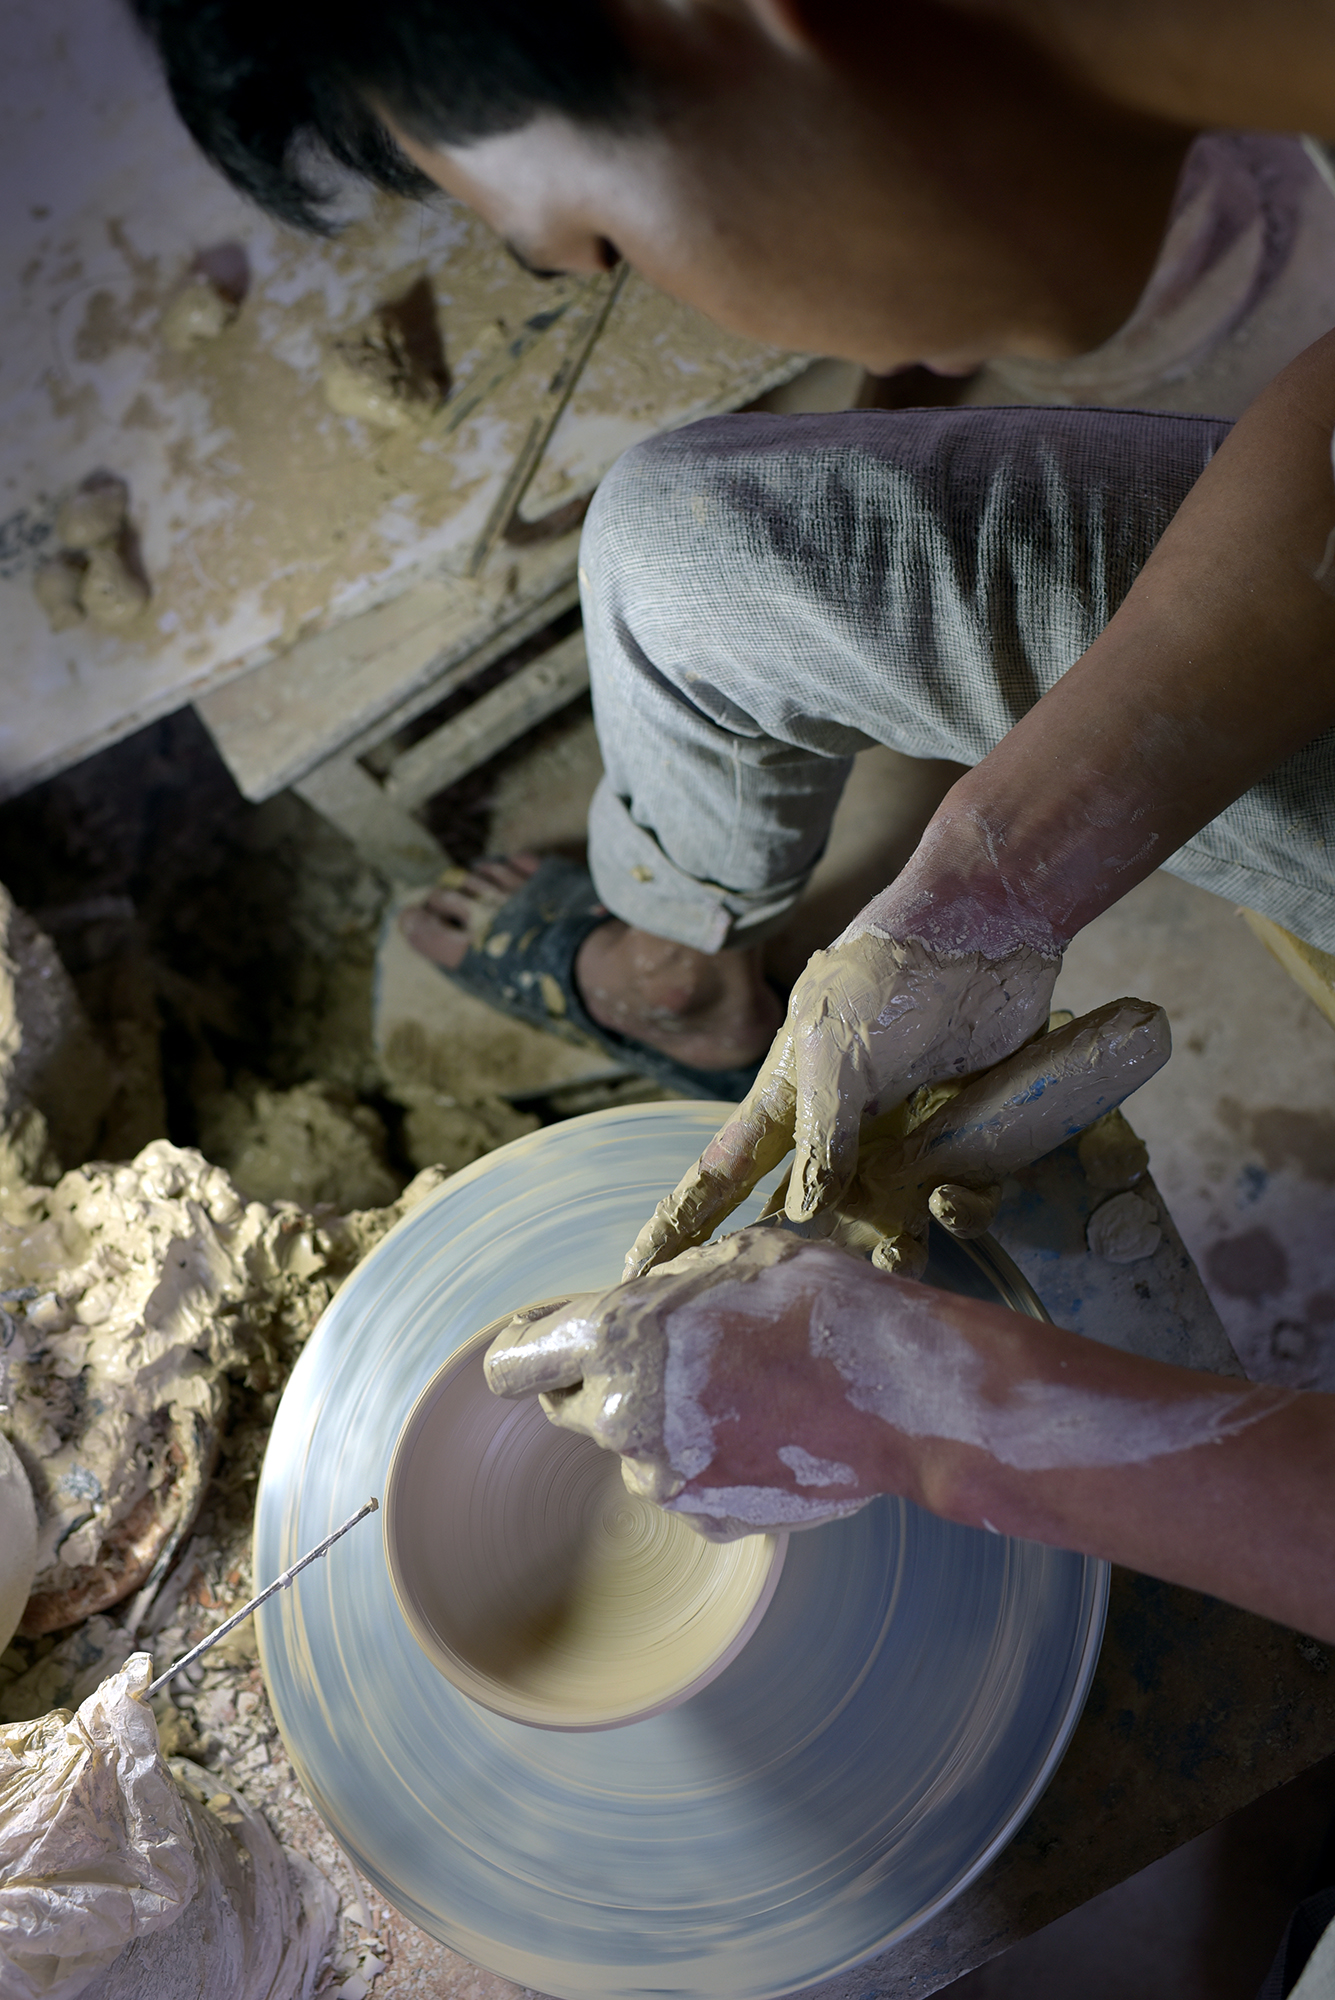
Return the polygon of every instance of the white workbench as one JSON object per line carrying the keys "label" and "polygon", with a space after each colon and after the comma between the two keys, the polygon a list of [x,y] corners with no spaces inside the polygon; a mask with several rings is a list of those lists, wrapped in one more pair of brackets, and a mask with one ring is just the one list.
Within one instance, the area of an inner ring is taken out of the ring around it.
{"label": "white workbench", "polygon": [[[6,190],[6,283],[0,306],[0,618],[5,637],[0,715],[0,797],[18,792],[186,701],[207,702],[237,676],[259,674],[214,732],[250,795],[261,796],[369,725],[364,702],[342,727],[337,678],[320,682],[318,741],[285,738],[280,772],[246,734],[246,716],[263,708],[267,664],[287,660],[286,694],[302,676],[300,647],[424,589],[440,599],[455,651],[475,586],[454,582],[521,442],[540,346],[521,372],[449,436],[439,420],[418,435],[387,434],[332,414],[319,386],[326,345],[424,274],[430,279],[452,383],[462,386],[528,318],[570,289],[527,277],[480,224],[445,199],[429,207],[361,197],[361,218],[335,239],[307,238],[273,223],[237,197],[195,151],[120,0],[3,0],[4,64],[0,71],[0,177]],[[632,279],[553,438],[524,506],[535,517],[588,489],[628,443],[711,410],[733,407],[794,372],[795,360],[723,333]],[[85,625],[54,635],[31,593],[32,569],[55,549],[52,521],[60,497],[96,468],[123,475],[154,596],[136,628],[116,637]],[[237,323],[214,343],[180,355],[160,339],[161,316],[197,255],[239,247],[250,286]],[[395,707],[393,665],[376,679],[375,703]],[[477,595],[481,631],[492,613],[494,590]]]}

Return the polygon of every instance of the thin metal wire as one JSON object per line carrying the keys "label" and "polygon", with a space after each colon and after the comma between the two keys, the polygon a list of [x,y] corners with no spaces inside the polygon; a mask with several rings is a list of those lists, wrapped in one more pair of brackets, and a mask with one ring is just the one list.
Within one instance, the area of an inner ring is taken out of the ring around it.
{"label": "thin metal wire", "polygon": [[373,1497],[354,1514],[188,1652],[149,1685],[145,1696],[151,1697],[168,1684],[172,1679],[251,1615],[256,1608],[280,1590],[290,1585],[301,1570],[328,1551],[331,1546],[369,1514],[379,1510],[378,1498]]}

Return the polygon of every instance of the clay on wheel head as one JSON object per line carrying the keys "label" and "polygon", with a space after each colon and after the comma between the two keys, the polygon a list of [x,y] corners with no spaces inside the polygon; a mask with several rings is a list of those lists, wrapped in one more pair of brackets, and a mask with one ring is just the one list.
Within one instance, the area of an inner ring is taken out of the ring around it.
{"label": "clay on wheel head", "polygon": [[438,1372],[408,1418],[395,1451],[385,1493],[384,1539],[396,1595],[417,1640],[443,1674],[473,1699],[514,1719],[547,1728],[583,1729],[616,1726],[676,1705],[721,1673],[756,1629],[779,1578],[787,1537],[755,1535],[722,1546],[704,1540],[682,1519],[626,1489],[617,1456],[548,1423],[536,1401],[505,1402],[488,1390],[481,1360],[496,1329],[489,1325]]}

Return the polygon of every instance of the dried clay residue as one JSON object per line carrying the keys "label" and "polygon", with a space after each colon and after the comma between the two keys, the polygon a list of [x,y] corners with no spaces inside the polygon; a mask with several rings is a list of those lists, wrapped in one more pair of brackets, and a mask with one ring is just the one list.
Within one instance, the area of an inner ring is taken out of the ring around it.
{"label": "dried clay residue", "polygon": [[192,1522],[214,1463],[228,1404],[228,1374],[262,1391],[281,1382],[291,1357],[339,1282],[400,1210],[316,1221],[301,1208],[245,1201],[225,1173],[197,1152],[158,1140],[127,1165],[91,1165],[69,1172],[53,1187],[10,1197],[0,1239],[6,1286],[0,1332],[5,1380],[3,1425],[31,1481],[39,1516],[38,1571],[22,1629],[30,1633],[56,1629],[122,1600],[160,1567]]}
{"label": "dried clay residue", "polygon": [[39,565],[34,576],[34,591],[53,631],[62,631],[86,619],[110,632],[133,625],[151,597],[138,541],[129,517],[129,494],[124,479],[100,471],[86,478],[58,509],[54,525],[60,551]]}

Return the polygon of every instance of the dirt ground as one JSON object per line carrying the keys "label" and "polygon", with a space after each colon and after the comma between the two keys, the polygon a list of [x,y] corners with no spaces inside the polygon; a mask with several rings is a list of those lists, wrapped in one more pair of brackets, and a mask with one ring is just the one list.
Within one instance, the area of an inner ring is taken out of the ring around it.
{"label": "dirt ground", "polygon": [[355,1101],[374,1102],[380,1083],[370,1048],[370,998],[375,939],[387,891],[346,842],[290,793],[257,807],[241,798],[192,710],[163,720],[0,809],[0,879],[52,937],[116,1063],[116,1089],[95,1150],[101,1158],[128,1158],[154,1136],[198,1145],[223,1093],[317,1081]]}
{"label": "dirt ground", "polygon": [[[453,1168],[546,1119],[617,1095],[582,1092],[578,1105],[549,1104],[541,1090],[518,1111],[491,1089],[445,1126],[426,1117],[408,1074],[387,1068],[374,1043],[373,996],[377,944],[393,900],[388,886],[333,827],[290,792],[257,806],[242,799],[194,712],[186,709],[0,809],[0,880],[53,939],[114,1065],[114,1090],[88,1158],[129,1159],[153,1137],[200,1148],[250,1195],[358,1208],[390,1202],[419,1167],[440,1162]],[[583,805],[598,776],[591,727],[579,705],[433,804],[458,860],[535,841],[576,851],[582,846]],[[537,794],[558,800],[556,814],[533,811]]]}

